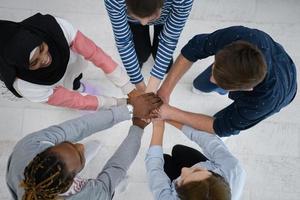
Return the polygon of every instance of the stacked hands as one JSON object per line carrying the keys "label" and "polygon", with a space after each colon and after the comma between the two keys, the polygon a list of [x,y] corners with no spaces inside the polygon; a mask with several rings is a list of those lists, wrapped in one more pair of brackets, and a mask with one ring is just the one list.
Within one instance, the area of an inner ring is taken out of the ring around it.
{"label": "stacked hands", "polygon": [[145,128],[151,121],[155,121],[159,120],[164,119],[164,112],[168,106],[166,103],[165,105],[163,101],[157,94],[151,93],[146,93],[144,94],[139,92],[135,90],[135,91],[130,94],[129,95],[128,104],[132,105],[133,107],[133,119],[132,117],[133,124],[141,128]]}

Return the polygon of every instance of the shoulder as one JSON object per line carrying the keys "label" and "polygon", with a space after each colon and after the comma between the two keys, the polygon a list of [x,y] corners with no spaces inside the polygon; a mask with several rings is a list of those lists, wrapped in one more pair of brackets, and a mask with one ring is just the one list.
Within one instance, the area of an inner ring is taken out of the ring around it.
{"label": "shoulder", "polygon": [[48,86],[40,85],[28,82],[24,80],[20,79],[17,78],[14,83],[13,86],[18,93],[26,99],[27,99],[33,102],[45,102],[49,99],[47,98],[53,94],[53,86]]}
{"label": "shoulder", "polygon": [[88,181],[82,189],[81,191],[69,197],[64,198],[67,199],[74,200],[91,199],[109,199],[111,198],[110,193],[108,188],[106,188],[104,184],[96,179],[89,179]]}

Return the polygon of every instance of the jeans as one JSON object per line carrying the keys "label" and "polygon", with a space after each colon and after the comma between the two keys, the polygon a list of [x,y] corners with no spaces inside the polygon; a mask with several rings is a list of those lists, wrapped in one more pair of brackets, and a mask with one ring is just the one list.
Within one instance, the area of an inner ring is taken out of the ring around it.
{"label": "jeans", "polygon": [[222,95],[228,94],[227,93],[227,91],[219,87],[215,84],[210,81],[210,78],[212,74],[212,65],[210,65],[207,69],[195,78],[193,82],[193,86],[197,89],[203,92],[208,93],[213,91],[218,93]]}

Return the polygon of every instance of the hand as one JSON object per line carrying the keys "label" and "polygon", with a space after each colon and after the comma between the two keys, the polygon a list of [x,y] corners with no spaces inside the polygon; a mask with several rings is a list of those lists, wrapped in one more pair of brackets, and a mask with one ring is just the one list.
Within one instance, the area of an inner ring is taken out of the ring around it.
{"label": "hand", "polygon": [[136,97],[130,98],[128,103],[132,105],[133,107],[133,117],[148,119],[151,112],[156,109],[160,107],[163,103],[161,99],[156,95],[153,93],[148,93]]}
{"label": "hand", "polygon": [[148,121],[144,120],[143,120],[139,118],[134,117],[132,120],[133,121],[133,125],[140,127],[142,129],[143,129],[150,123]]}
{"label": "hand", "polygon": [[159,109],[156,109],[151,112],[149,116],[151,118],[156,119],[154,118],[159,118],[163,120],[168,119],[169,119],[169,112],[172,107],[171,106],[167,104],[163,104]]}
{"label": "hand", "polygon": [[168,104],[169,103],[170,95],[165,92],[160,88],[157,92],[157,95],[162,99],[164,103]]}

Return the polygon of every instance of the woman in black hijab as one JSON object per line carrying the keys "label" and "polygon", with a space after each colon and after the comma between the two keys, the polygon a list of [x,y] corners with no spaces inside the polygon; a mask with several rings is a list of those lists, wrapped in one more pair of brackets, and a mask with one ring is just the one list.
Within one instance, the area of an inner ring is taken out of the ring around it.
{"label": "woman in black hijab", "polygon": [[125,104],[125,100],[109,97],[89,94],[88,88],[79,81],[82,77],[82,72],[87,64],[83,62],[82,57],[90,61],[99,68],[103,70],[107,77],[126,94],[135,95],[134,87],[130,82],[126,72],[99,47],[92,41],[77,30],[67,21],[50,15],[43,15],[39,13],[18,23],[10,21],[6,21],[0,20],[0,78],[3,82],[8,90],[15,96],[21,98],[23,97],[33,102],[40,102],[47,103],[51,105],[87,110],[96,110],[103,107]]}

